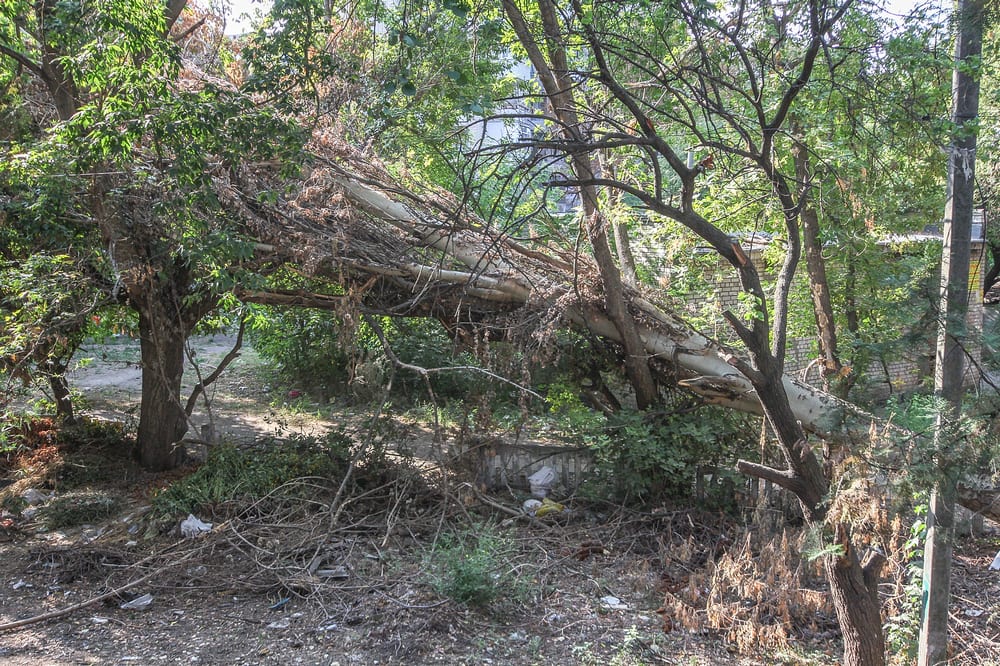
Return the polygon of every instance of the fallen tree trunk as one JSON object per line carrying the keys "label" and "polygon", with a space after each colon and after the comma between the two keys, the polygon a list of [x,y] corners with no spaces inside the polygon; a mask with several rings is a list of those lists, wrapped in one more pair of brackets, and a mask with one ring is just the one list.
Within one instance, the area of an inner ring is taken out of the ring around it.
{"label": "fallen tree trunk", "polygon": [[[313,274],[335,280],[347,288],[344,298],[327,299],[332,310],[354,305],[368,311],[401,316],[432,316],[477,326],[509,327],[512,315],[520,318],[520,326],[543,336],[554,326],[566,323],[607,341],[622,344],[619,331],[605,311],[598,270],[586,255],[575,255],[559,247],[521,244],[510,231],[498,230],[462,212],[462,204],[449,194],[436,191],[419,195],[399,187],[384,171],[338,149],[320,151],[316,166],[295,200],[263,211],[254,191],[238,198],[266,218],[257,225],[258,239],[291,256]],[[679,386],[701,397],[705,402],[755,414],[763,413],[751,382],[734,367],[740,353],[698,332],[677,315],[631,287],[627,290],[628,303],[651,367],[660,383]],[[861,408],[787,375],[783,380],[793,412],[803,428],[819,438],[871,457],[878,444],[892,439],[912,443],[917,436],[883,422]],[[969,490],[962,503],[1000,522],[1000,505],[990,499],[991,490]],[[905,462],[905,447],[880,462],[897,469]],[[288,301],[322,306],[323,300],[283,295]]]}

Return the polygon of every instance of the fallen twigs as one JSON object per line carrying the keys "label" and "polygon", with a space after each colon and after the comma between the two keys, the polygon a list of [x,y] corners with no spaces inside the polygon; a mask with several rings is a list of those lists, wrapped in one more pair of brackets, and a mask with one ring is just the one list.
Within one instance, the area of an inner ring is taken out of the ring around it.
{"label": "fallen twigs", "polygon": [[[153,569],[148,573],[136,579],[102,594],[76,604],[60,609],[40,614],[27,618],[0,624],[0,632],[11,631],[35,624],[67,616],[77,611],[118,595],[127,590],[149,580],[154,577],[163,573],[165,569],[175,566],[191,558],[198,551],[190,551],[179,559],[165,564]],[[174,544],[161,552],[149,556],[128,567],[133,568],[143,565],[163,556],[175,548],[179,544]]]}

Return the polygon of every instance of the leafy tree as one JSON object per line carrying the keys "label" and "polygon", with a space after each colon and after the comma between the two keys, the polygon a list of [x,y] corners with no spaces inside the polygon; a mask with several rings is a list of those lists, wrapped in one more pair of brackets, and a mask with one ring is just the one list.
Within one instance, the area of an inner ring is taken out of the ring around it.
{"label": "leafy tree", "polygon": [[[39,246],[9,241],[14,238],[54,238],[62,253],[76,255],[90,274],[109,284],[112,299],[121,299],[137,313],[144,371],[138,439],[141,463],[150,470],[168,469],[178,463],[180,451],[174,446],[187,429],[186,414],[179,395],[186,338],[202,318],[218,306],[220,295],[232,288],[255,252],[238,213],[222,205],[225,189],[249,163],[296,164],[304,135],[296,124],[270,106],[259,104],[252,85],[242,89],[202,73],[187,55],[177,43],[212,22],[210,16],[181,18],[187,3],[177,0],[162,4],[126,0],[99,3],[10,0],[0,5],[0,57],[8,95],[22,106],[15,129],[4,143],[3,187],[5,256],[20,262]],[[318,11],[314,4],[292,3],[303,9],[274,33],[276,39],[301,28],[301,22]],[[309,70],[292,54],[283,75],[299,82]]]}
{"label": "leafy tree", "polygon": [[[734,356],[729,361],[752,385],[781,447],[786,468],[779,470],[741,460],[740,470],[769,480],[797,495],[808,521],[822,524],[830,485],[791,408],[782,377],[792,281],[802,250],[802,213],[808,210],[808,162],[793,156],[808,154],[798,133],[811,101],[828,92],[841,64],[838,54],[865,44],[864,16],[848,19],[853,4],[813,0],[776,7],[767,2],[742,2],[719,8],[703,3],[574,3],[561,10],[548,0],[524,4],[510,0],[503,3],[513,30],[540,77],[550,121],[556,129],[550,140],[538,142],[538,147],[564,152],[573,174],[560,184],[579,189],[591,248],[600,267],[608,309],[624,343],[627,363],[637,358],[611,300],[622,286],[608,279],[617,269],[602,236],[607,226],[597,191],[619,192],[653,215],[676,221],[704,240],[737,271],[744,294],[743,311],[722,313],[751,357],[749,364]],[[834,548],[824,561],[845,639],[845,661],[850,664],[884,664],[884,649],[875,575],[881,561],[876,557],[861,566],[845,524],[834,524]],[[720,167],[735,184],[735,196],[761,196],[763,212],[774,220],[773,230],[785,246],[770,290],[740,242],[713,220],[701,199],[708,170]],[[684,158],[685,147],[695,145],[700,153],[691,162]],[[613,155],[600,170],[593,165],[598,154]]]}

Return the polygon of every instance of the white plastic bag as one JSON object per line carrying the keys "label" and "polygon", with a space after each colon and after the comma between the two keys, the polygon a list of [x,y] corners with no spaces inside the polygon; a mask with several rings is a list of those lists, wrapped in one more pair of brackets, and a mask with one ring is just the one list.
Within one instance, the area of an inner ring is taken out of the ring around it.
{"label": "white plastic bag", "polygon": [[532,495],[540,499],[545,497],[551,489],[557,475],[555,470],[552,467],[544,466],[531,475],[527,479],[530,485],[530,490]]}
{"label": "white plastic bag", "polygon": [[185,538],[192,538],[202,533],[208,532],[212,530],[213,525],[200,520],[191,513],[187,518],[180,523],[180,527],[181,535]]}

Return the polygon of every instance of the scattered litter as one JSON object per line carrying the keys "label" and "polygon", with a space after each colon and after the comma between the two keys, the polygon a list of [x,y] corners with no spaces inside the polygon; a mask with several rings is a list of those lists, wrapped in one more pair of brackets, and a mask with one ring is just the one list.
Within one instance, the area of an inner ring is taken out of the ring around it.
{"label": "scattered litter", "polygon": [[315,575],[320,578],[339,579],[346,579],[350,577],[350,574],[345,566],[341,565],[333,568],[318,569],[315,573]]}
{"label": "scattered litter", "polygon": [[106,624],[110,622],[109,618],[98,616],[91,616],[91,622],[95,624]]}
{"label": "scattered litter", "polygon": [[523,503],[522,507],[525,512],[531,515],[535,515],[535,513],[538,509],[542,507],[542,502],[537,499],[528,499]]}
{"label": "scattered litter", "polygon": [[601,602],[612,610],[628,610],[628,605],[615,596],[608,595],[601,598]]}
{"label": "scattered litter", "polygon": [[551,489],[556,477],[556,470],[549,466],[544,466],[528,477],[531,493],[535,497],[540,499],[545,497]]}
{"label": "scattered litter", "polygon": [[210,532],[213,526],[211,523],[207,523],[199,519],[190,513],[187,518],[180,523],[180,530],[183,537],[188,538],[192,538],[203,533]]}
{"label": "scattered litter", "polygon": [[291,619],[287,617],[275,621],[267,625],[267,629],[288,629],[291,625]]}
{"label": "scattered litter", "polygon": [[989,566],[989,570],[1000,570],[1000,553],[999,551]]}
{"label": "scattered litter", "polygon": [[281,599],[269,607],[269,610],[280,610],[291,601],[291,597],[286,597]]}
{"label": "scattered litter", "polygon": [[149,593],[147,593],[120,605],[120,609],[135,610],[144,610],[150,607],[154,597]]}
{"label": "scattered litter", "polygon": [[34,488],[30,488],[21,495],[24,501],[33,506],[43,504],[51,499],[51,495]]}
{"label": "scattered litter", "polygon": [[22,579],[19,579],[11,585],[13,590],[18,590],[22,588],[30,588],[34,586],[27,582]]}
{"label": "scattered litter", "polygon": [[510,642],[523,642],[527,640],[527,634],[520,630],[516,630],[507,637]]}
{"label": "scattered litter", "polygon": [[547,498],[543,498],[541,505],[535,512],[536,517],[542,517],[550,513],[557,513],[561,512],[565,509],[564,505],[553,501]]}
{"label": "scattered litter", "polygon": [[335,623],[330,623],[332,624],[321,625],[317,627],[317,632],[325,632],[334,631],[339,629],[339,625]]}
{"label": "scattered litter", "polygon": [[208,572],[207,567],[203,565],[196,565],[198,566],[191,567],[186,570],[186,575],[196,578],[204,577]]}
{"label": "scattered litter", "polygon": [[85,543],[90,543],[101,537],[106,532],[105,527],[94,528],[85,529],[81,535],[81,540]]}
{"label": "scattered litter", "polygon": [[565,506],[547,498],[541,500],[535,499],[528,499],[522,504],[522,508],[526,513],[540,518],[550,513],[555,513],[562,512],[565,508]]}
{"label": "scattered litter", "polygon": [[979,617],[983,615],[984,611],[980,609],[970,609],[972,608],[964,610],[964,614],[969,617]]}

